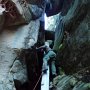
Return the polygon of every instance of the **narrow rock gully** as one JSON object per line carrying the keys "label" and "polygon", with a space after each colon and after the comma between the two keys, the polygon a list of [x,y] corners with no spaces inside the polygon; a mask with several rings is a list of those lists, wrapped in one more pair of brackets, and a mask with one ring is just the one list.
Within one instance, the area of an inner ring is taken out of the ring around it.
{"label": "narrow rock gully", "polygon": [[[0,0],[0,90],[90,90],[90,0]],[[46,21],[45,15],[47,16],[47,20]],[[47,70],[47,73],[45,73],[45,70]],[[48,44],[49,42],[50,46]],[[48,67],[47,65],[48,62]]]}

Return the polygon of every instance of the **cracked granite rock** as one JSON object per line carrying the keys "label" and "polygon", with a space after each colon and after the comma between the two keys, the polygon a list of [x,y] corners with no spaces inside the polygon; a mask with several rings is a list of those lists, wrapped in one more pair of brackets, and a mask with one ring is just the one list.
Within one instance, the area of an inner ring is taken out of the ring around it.
{"label": "cracked granite rock", "polygon": [[[31,21],[28,25],[24,25],[16,27],[15,27],[8,29],[4,29],[0,34],[0,90],[15,90],[14,79],[16,79],[22,82],[23,84],[27,79],[27,75],[26,66],[24,62],[22,65],[22,58],[20,61],[16,58],[20,58],[19,55],[21,54],[22,50],[28,49],[29,48],[37,42],[38,33],[39,31],[39,27],[40,25],[39,20],[34,20],[36,21]],[[29,40],[33,40],[33,42],[32,42]]]}

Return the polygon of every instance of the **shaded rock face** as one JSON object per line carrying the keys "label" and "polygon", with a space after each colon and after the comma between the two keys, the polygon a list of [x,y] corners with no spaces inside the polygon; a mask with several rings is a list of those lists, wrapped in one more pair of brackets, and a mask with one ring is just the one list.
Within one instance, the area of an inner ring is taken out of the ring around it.
{"label": "shaded rock face", "polygon": [[46,7],[46,12],[47,16],[55,15],[56,14],[61,11],[61,10],[63,6],[63,0],[55,0],[57,1],[54,0],[50,0],[50,5],[47,4]]}
{"label": "shaded rock face", "polygon": [[[40,24],[40,17],[44,15],[41,14],[45,12],[43,10],[42,8],[37,6],[38,5],[32,5],[28,3],[23,0],[3,0],[1,1],[0,2],[0,31],[1,29],[0,36],[0,90],[30,90],[30,88],[33,89],[36,83],[37,79],[38,79],[41,72],[40,71],[39,63],[37,57],[37,52],[33,51],[33,48],[30,47],[34,46],[37,43],[40,30],[40,28],[42,33],[42,27],[44,31],[44,24],[43,26],[41,22]],[[37,88],[40,88],[38,85]],[[44,36],[43,34],[42,36]]]}
{"label": "shaded rock face", "polygon": [[42,8],[45,8],[45,12],[47,16],[51,16],[57,14],[62,11],[62,15],[65,15],[67,12],[69,8],[71,3],[72,3],[73,0],[27,0],[28,3],[35,5],[37,5]]}
{"label": "shaded rock face", "polygon": [[[42,66],[39,66],[39,62],[36,50],[34,49],[29,49],[25,51],[25,55],[27,68],[27,74],[29,87],[28,90],[30,89],[33,90],[38,80],[38,79],[40,76],[41,70],[40,72],[41,68],[40,67]],[[40,86],[39,85],[41,84],[37,85],[36,90],[40,89]]]}
{"label": "shaded rock face", "polygon": [[[87,0],[74,0],[74,3],[73,4],[66,15],[62,17],[61,22],[62,23],[64,24],[60,26],[59,27],[60,23],[58,26],[58,30],[55,31],[58,31],[58,32],[55,33],[58,34],[58,38],[57,36],[56,38],[55,36],[56,40],[59,40],[59,42],[57,41],[55,43],[54,49],[59,49],[59,47],[60,43],[63,43],[64,48],[60,49],[57,56],[57,59],[60,63],[60,67],[61,65],[67,74],[74,73],[81,69],[89,66],[90,62],[89,59],[90,61],[90,30],[89,26],[90,28],[89,22],[90,24],[90,9],[89,11],[90,6],[90,2],[89,0],[85,1]],[[61,37],[60,38],[58,33],[61,29],[64,32],[62,33],[63,35],[65,30],[69,34],[65,34],[63,42],[62,41],[63,36]]]}
{"label": "shaded rock face", "polygon": [[55,33],[56,32],[52,31],[45,30],[45,40],[53,40],[53,42],[55,38],[53,37],[55,37]]}
{"label": "shaded rock face", "polygon": [[61,14],[60,17],[58,20],[58,21],[55,32],[55,36],[54,47],[52,47],[56,50],[58,50],[61,42],[62,42],[63,37],[64,33],[63,26],[64,28],[64,25],[62,21]]}
{"label": "shaded rock face", "polygon": [[59,13],[60,12],[63,14],[61,15],[65,15],[67,12],[69,8],[71,3],[72,3],[73,0],[49,0],[50,2],[51,3],[47,3],[46,6],[46,12],[47,16],[51,16]]}

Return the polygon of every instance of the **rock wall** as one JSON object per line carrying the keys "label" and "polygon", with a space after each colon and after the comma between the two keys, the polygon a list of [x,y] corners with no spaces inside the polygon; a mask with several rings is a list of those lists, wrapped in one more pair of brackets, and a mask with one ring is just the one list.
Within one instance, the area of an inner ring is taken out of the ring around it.
{"label": "rock wall", "polygon": [[[55,36],[55,40],[54,49],[57,50],[57,63],[56,61],[57,66],[61,67],[64,71],[66,75],[67,76],[60,76],[60,78],[56,77],[59,78],[55,81],[58,83],[54,86],[56,86],[55,90],[88,90],[90,89],[89,85],[90,83],[89,79],[90,73],[90,66],[89,68],[90,60],[90,30],[89,26],[90,28],[89,22],[90,24],[90,9],[89,11],[90,5],[90,1],[88,0],[73,0],[73,4],[72,2],[70,9],[68,10],[66,15],[62,16],[60,12],[60,17],[59,22],[57,26]],[[74,77],[76,80],[73,81],[71,78]],[[73,84],[74,82],[74,85],[70,85]],[[71,80],[72,82],[72,83],[70,82]]]}
{"label": "rock wall", "polygon": [[[66,15],[62,17],[62,19],[61,23],[62,23],[64,24],[57,27],[61,27],[60,26],[62,27],[57,29],[58,32],[56,32],[58,35],[58,37],[55,38],[60,41],[58,43],[56,40],[55,44],[54,49],[58,49],[59,51],[58,58],[58,60],[59,60],[61,64],[59,65],[63,66],[64,70],[69,73],[72,72],[74,72],[81,68],[88,67],[90,62],[89,63],[90,55],[89,57],[90,51],[90,29],[89,31],[90,24],[89,26],[90,18],[90,14],[89,7],[90,3],[89,0],[85,1],[86,0],[79,1],[81,0],[75,0],[72,6],[69,10],[67,14]],[[62,42],[64,47],[63,50],[60,50],[59,49],[59,47]],[[61,36],[59,37],[60,34],[63,34],[67,36],[61,37]],[[63,33],[62,33],[58,34],[60,28],[61,31],[63,31]],[[63,42],[62,39],[62,38],[64,38]],[[68,33],[64,33],[64,31]],[[73,69],[72,67],[73,65]]]}
{"label": "rock wall", "polygon": [[65,15],[70,7],[71,4],[73,0],[47,0],[51,2],[47,4],[46,7],[46,12],[47,16],[50,16],[58,14],[60,12],[63,14],[61,15]]}
{"label": "rock wall", "polygon": [[[0,31],[1,29],[0,36],[0,90],[26,90],[30,88],[32,84],[32,82],[34,87],[36,83],[36,81],[34,82],[35,81],[30,82],[31,79],[32,81],[35,77],[37,80],[39,74],[37,70],[37,72],[34,72],[34,69],[37,68],[37,69],[39,68],[37,58],[37,56],[33,56],[35,53],[35,55],[37,54],[34,50],[33,52],[32,46],[33,46],[37,43],[39,34],[40,26],[40,19],[39,19],[42,15],[42,8],[40,8],[36,5],[32,5],[26,2],[23,1],[25,0],[8,0],[6,3],[5,0],[1,0],[3,1],[0,1]],[[34,77],[32,76],[36,73],[36,74]],[[11,6],[11,8],[9,7],[7,6]],[[32,58],[32,56],[34,57],[36,58]],[[15,16],[15,18],[12,17]],[[38,14],[37,12],[38,10]]]}

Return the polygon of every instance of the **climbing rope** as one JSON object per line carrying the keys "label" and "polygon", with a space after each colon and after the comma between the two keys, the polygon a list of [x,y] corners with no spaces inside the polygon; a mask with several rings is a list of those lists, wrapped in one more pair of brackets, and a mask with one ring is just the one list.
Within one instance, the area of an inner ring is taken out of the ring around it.
{"label": "climbing rope", "polygon": [[35,90],[41,78],[43,73],[42,72],[37,82],[36,83],[36,84],[33,89],[34,90]]}

